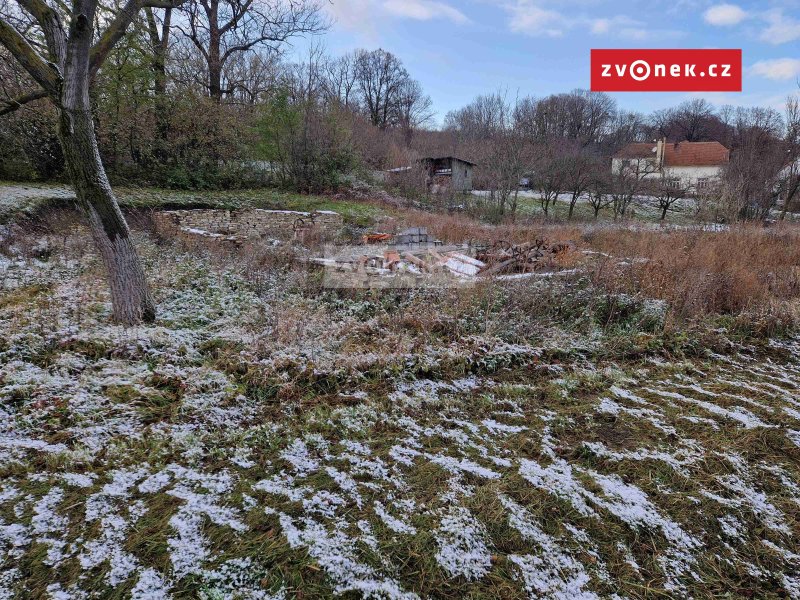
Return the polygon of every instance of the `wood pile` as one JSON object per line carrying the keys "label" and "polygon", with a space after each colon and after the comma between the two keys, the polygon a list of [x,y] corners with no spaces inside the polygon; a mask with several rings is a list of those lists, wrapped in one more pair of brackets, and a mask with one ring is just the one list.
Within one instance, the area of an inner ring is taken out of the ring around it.
{"label": "wood pile", "polygon": [[489,246],[479,249],[476,255],[477,259],[487,265],[480,271],[480,275],[487,276],[514,273],[527,273],[545,269],[552,269],[558,266],[557,259],[575,248],[571,242],[551,242],[543,239],[539,239],[534,242],[516,245],[506,241],[499,241]]}

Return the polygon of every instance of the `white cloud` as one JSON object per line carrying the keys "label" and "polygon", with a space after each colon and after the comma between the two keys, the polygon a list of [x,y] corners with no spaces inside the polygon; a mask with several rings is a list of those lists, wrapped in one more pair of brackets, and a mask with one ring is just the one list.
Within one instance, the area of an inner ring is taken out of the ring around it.
{"label": "white cloud", "polygon": [[[682,36],[683,32],[650,27],[644,22],[625,15],[616,15],[605,17],[588,15],[584,12],[573,11],[557,10],[547,7],[542,0],[514,0],[500,4],[509,15],[509,27],[512,32],[538,36],[559,37],[572,30],[621,39],[640,41],[652,41],[658,39],[672,39]],[[588,0],[584,0],[579,4],[584,5]]]}
{"label": "white cloud", "polygon": [[757,62],[750,68],[750,72],[754,75],[774,80],[790,80],[800,77],[800,59],[785,58],[775,59],[765,60]]}
{"label": "white cloud", "polygon": [[594,20],[591,24],[590,29],[593,34],[605,34],[609,32],[611,28],[611,20],[606,18],[600,18]]}
{"label": "white cloud", "polygon": [[325,4],[327,11],[337,24],[348,29],[360,31],[360,32],[374,34],[374,16],[377,11],[373,0],[334,0],[333,2]]}
{"label": "white cloud", "polygon": [[585,24],[593,35],[606,35],[625,40],[640,41],[650,41],[680,38],[686,33],[676,30],[654,28],[649,26],[645,22],[630,18],[626,15],[618,15],[610,17],[585,19]]}
{"label": "white cloud", "polygon": [[466,23],[470,21],[462,12],[446,3],[434,0],[335,0],[326,3],[326,10],[338,25],[352,31],[358,32],[372,43],[380,43],[378,32],[379,25],[393,18],[420,20],[444,19],[459,24]]}
{"label": "white cloud", "polygon": [[592,34],[601,35],[612,33],[617,33],[627,29],[645,29],[644,24],[640,21],[635,20],[625,15],[619,15],[607,18],[597,18],[589,20],[589,27]]}
{"label": "white cloud", "polygon": [[760,34],[760,40],[776,45],[786,43],[800,38],[800,20],[784,15],[780,9],[775,9],[763,14],[768,25]]}
{"label": "white cloud", "polygon": [[438,18],[444,18],[456,23],[465,23],[470,20],[459,10],[445,3],[431,0],[386,0],[383,4],[384,9],[389,13],[395,16],[417,20],[430,20]]}
{"label": "white cloud", "polygon": [[739,24],[747,17],[747,13],[737,5],[724,3],[712,6],[704,12],[704,20],[708,23],[715,26],[731,26]]}
{"label": "white cloud", "polygon": [[534,4],[529,0],[517,0],[515,4],[508,4],[504,7],[510,14],[510,31],[532,35],[544,35],[552,37],[558,37],[577,24],[574,20],[570,20],[557,11],[542,8]]}

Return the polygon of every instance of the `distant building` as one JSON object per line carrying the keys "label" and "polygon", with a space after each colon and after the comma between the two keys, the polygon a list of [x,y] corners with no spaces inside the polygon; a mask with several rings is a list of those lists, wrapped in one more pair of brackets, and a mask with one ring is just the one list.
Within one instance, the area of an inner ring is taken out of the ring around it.
{"label": "distant building", "polygon": [[444,157],[430,157],[422,158],[420,162],[425,173],[427,190],[431,193],[468,192],[473,190],[473,170],[476,164],[466,160],[451,156]]}
{"label": "distant building", "polygon": [[719,178],[723,167],[729,163],[731,151],[718,142],[688,142],[670,143],[664,139],[651,143],[630,143],[612,157],[612,172],[617,173],[624,168],[633,168],[644,174],[643,177],[648,179],[664,177],[676,187],[682,187],[700,191],[714,184]]}

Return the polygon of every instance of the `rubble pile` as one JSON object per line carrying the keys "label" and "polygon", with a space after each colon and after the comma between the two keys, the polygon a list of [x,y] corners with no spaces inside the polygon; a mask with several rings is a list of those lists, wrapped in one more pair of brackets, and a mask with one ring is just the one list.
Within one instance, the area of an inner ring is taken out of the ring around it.
{"label": "rubble pile", "polygon": [[336,248],[327,257],[311,259],[311,263],[325,268],[336,276],[355,278],[364,284],[371,278],[417,279],[437,275],[465,281],[481,277],[510,276],[514,274],[531,274],[538,271],[552,271],[559,268],[558,260],[574,248],[573,244],[561,242],[552,243],[545,240],[538,240],[532,243],[515,245],[508,242],[498,242],[490,246],[476,246],[469,244],[447,246],[430,236],[425,228],[415,227],[393,235],[384,233],[370,233],[363,236],[364,245],[348,248]]}
{"label": "rubble pile", "polygon": [[486,264],[486,268],[481,271],[481,275],[488,276],[517,273],[529,273],[542,270],[552,270],[558,266],[557,259],[574,250],[574,244],[570,242],[556,242],[552,243],[544,239],[539,239],[534,242],[515,245],[505,241],[499,241],[487,247],[479,248],[476,254],[477,259]]}

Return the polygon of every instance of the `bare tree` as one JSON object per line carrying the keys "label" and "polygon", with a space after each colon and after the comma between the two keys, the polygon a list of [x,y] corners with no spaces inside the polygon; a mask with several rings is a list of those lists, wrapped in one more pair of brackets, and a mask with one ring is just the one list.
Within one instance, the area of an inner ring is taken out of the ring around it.
{"label": "bare tree", "polygon": [[651,116],[651,124],[657,137],[665,138],[675,142],[686,141],[693,142],[711,140],[719,140],[724,134],[724,126],[720,118],[716,115],[712,106],[704,99],[696,98],[682,103],[674,108],[658,111]]}
{"label": "bare tree", "polygon": [[181,33],[190,41],[202,57],[205,65],[206,86],[210,97],[220,101],[224,95],[232,95],[237,89],[237,82],[227,77],[227,65],[242,55],[260,49],[276,50],[293,37],[321,32],[328,26],[321,14],[321,3],[317,0],[186,0],[181,9],[182,17],[176,24]]}
{"label": "bare tree", "polygon": [[358,74],[355,54],[350,53],[327,62],[325,66],[325,88],[329,99],[334,99],[345,108],[357,108],[359,102],[357,80]]}
{"label": "bare tree", "polygon": [[408,143],[410,143],[414,130],[431,121],[434,115],[431,98],[425,95],[419,82],[408,77],[401,85],[397,93],[396,106],[397,124],[402,130]]}
{"label": "bare tree", "polygon": [[[140,261],[131,239],[129,229],[109,184],[98,150],[89,96],[91,82],[111,50],[121,38],[132,21],[143,7],[172,7],[161,0],[128,0],[98,35],[95,31],[98,15],[98,0],[73,0],[70,11],[62,4],[49,5],[45,0],[17,0],[21,19],[13,20],[14,15],[0,15],[0,41],[39,86],[15,100],[17,107],[36,98],[48,97],[57,109],[59,121],[58,133],[71,182],[75,188],[79,204],[88,219],[92,235],[107,270],[115,321],[128,324],[155,319],[155,309]],[[26,23],[29,27],[11,26],[11,22]]]}
{"label": "bare tree", "polygon": [[615,220],[626,217],[630,207],[646,186],[645,180],[653,174],[657,172],[658,168],[653,161],[639,158],[634,158],[622,162],[612,171],[610,182],[610,189]]}
{"label": "bare tree", "polygon": [[398,96],[409,77],[407,72],[398,58],[391,53],[380,49],[372,51],[361,50],[356,53],[356,66],[357,80],[365,110],[372,124],[384,130],[394,123]]}
{"label": "bare tree", "polygon": [[730,161],[723,171],[719,192],[720,204],[727,210],[729,219],[766,219],[779,198],[779,188],[778,181],[782,170],[786,165],[786,155],[782,139],[783,133],[783,121],[779,113],[773,109],[765,108],[737,108],[733,120],[733,150]]}
{"label": "bare tree", "polygon": [[544,214],[548,216],[551,205],[555,205],[559,195],[568,191],[571,174],[571,162],[560,144],[550,143],[542,148],[533,179],[534,188],[541,193],[540,201]]}
{"label": "bare tree", "polygon": [[786,132],[784,137],[785,153],[786,157],[785,161],[786,165],[779,174],[779,192],[783,206],[780,219],[785,219],[786,213],[793,207],[800,195],[800,96],[796,95],[788,98],[786,108]]}
{"label": "bare tree", "polygon": [[662,172],[657,180],[651,185],[647,186],[646,190],[655,197],[659,208],[661,212],[660,220],[665,221],[668,211],[672,210],[674,205],[688,196],[691,191],[687,183],[679,178],[670,177],[668,172]]}
{"label": "bare tree", "polygon": [[532,170],[533,156],[532,147],[519,128],[515,126],[514,116],[519,106],[508,101],[506,92],[500,91],[493,94],[479,96],[466,107],[448,114],[445,119],[445,129],[454,135],[459,146],[474,149],[468,154],[480,163],[479,170],[481,183],[487,188],[490,208],[494,216],[501,217],[516,213],[520,180]]}
{"label": "bare tree", "polygon": [[610,124],[616,112],[616,106],[614,100],[606,94],[577,89],[569,93],[553,95],[540,99],[526,98],[520,101],[515,112],[515,122],[525,135],[535,142],[542,142],[546,140],[565,139],[574,141],[585,147],[599,143],[607,133]]}
{"label": "bare tree", "polygon": [[594,214],[594,220],[598,219],[600,211],[609,207],[613,206],[614,200],[610,193],[611,187],[611,177],[604,171],[597,170],[588,187],[588,204],[592,207]]}
{"label": "bare tree", "polygon": [[568,216],[569,221],[573,218],[574,210],[580,197],[588,190],[592,182],[597,177],[597,171],[602,168],[596,156],[588,151],[586,148],[571,148],[565,154],[564,159],[566,174],[566,190],[571,193]]}

